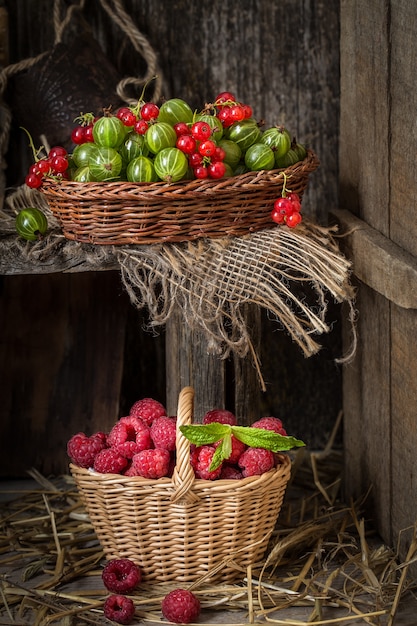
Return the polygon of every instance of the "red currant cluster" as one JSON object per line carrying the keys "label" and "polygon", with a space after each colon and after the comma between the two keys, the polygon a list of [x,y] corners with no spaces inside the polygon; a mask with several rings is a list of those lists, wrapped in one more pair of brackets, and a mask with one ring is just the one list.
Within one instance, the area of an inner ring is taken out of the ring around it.
{"label": "red currant cluster", "polygon": [[30,167],[28,173],[25,178],[25,182],[28,187],[35,189],[39,188],[46,176],[61,177],[65,177],[69,166],[67,150],[61,146],[55,146],[49,150],[47,156],[37,159]]}
{"label": "red currant cluster", "polygon": [[79,125],[75,126],[71,133],[71,141],[76,145],[78,145],[89,142],[94,143],[93,132],[94,121],[83,123]]}
{"label": "red currant cluster", "polygon": [[302,221],[301,210],[301,203],[299,195],[293,192],[286,192],[283,196],[277,199],[274,203],[274,207],[271,213],[272,220],[278,224],[282,224],[285,223],[288,227],[293,228],[297,226]]}
{"label": "red currant cluster", "polygon": [[238,122],[244,119],[250,119],[254,113],[251,106],[237,101],[233,93],[226,91],[219,94],[215,100],[213,106],[216,112],[216,115],[221,122],[223,127],[226,128],[230,127],[234,122]]}
{"label": "red currant cluster", "polygon": [[212,140],[213,129],[207,122],[201,121],[197,121],[190,126],[182,122],[174,125],[174,129],[177,135],[176,147],[186,154],[190,165],[196,179],[219,179],[223,177],[226,171],[226,167],[224,163],[224,159],[226,155],[225,151]]}

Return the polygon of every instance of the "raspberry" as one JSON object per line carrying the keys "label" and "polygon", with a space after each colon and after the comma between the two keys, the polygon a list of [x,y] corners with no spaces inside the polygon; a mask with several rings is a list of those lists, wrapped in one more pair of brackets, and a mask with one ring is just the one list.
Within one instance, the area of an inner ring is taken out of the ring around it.
{"label": "raspberry", "polygon": [[132,460],[133,466],[138,475],[150,479],[155,479],[168,476],[170,468],[170,462],[171,456],[168,450],[160,448],[156,448],[154,449],[144,450],[134,455]]}
{"label": "raspberry", "polygon": [[215,422],[232,425],[232,426],[237,424],[237,419],[235,415],[231,412],[227,410],[223,409],[214,409],[209,411],[204,415],[203,420],[203,424],[209,424]]}
{"label": "raspberry", "polygon": [[135,610],[134,604],[131,598],[129,598],[123,595],[111,595],[106,600],[104,604],[104,614],[106,618],[120,624],[126,625],[131,624],[134,616]]}
{"label": "raspberry", "polygon": [[144,421],[150,426],[156,417],[166,416],[166,410],[162,404],[156,400],[149,398],[145,398],[135,402],[130,410],[130,416],[138,417]]}
{"label": "raspberry", "polygon": [[183,589],[175,589],[166,595],[163,600],[161,606],[163,616],[171,622],[182,624],[186,624],[194,622],[198,619],[200,612],[200,602],[196,596],[190,591]]}
{"label": "raspberry", "polygon": [[220,479],[242,479],[243,477],[242,472],[237,468],[231,465],[226,464],[222,466],[221,474],[220,475]]}
{"label": "raspberry", "polygon": [[221,473],[221,465],[215,471],[210,471],[209,469],[216,449],[212,446],[202,446],[195,448],[191,455],[190,460],[197,478],[208,480],[215,480],[219,478]]}
{"label": "raspberry", "polygon": [[254,427],[268,430],[273,431],[281,435],[286,436],[287,434],[282,422],[279,418],[268,416],[269,417],[264,417],[253,423],[251,427]]}
{"label": "raspberry", "polygon": [[105,566],[102,573],[102,579],[105,586],[110,592],[117,594],[129,594],[134,590],[141,581],[142,577],[140,568],[131,560],[127,558],[109,560]]}
{"label": "raspberry", "polygon": [[81,432],[72,436],[67,445],[67,453],[73,463],[83,468],[88,468],[93,467],[94,461],[95,458],[100,451],[106,447],[106,435],[103,433],[97,433],[89,437]]}
{"label": "raspberry", "polygon": [[260,475],[270,470],[274,467],[275,461],[274,455],[272,451],[261,448],[248,448],[241,456],[238,463],[240,468],[241,468],[243,477],[246,477],[256,475]]}
{"label": "raspberry", "polygon": [[[242,442],[232,435],[231,439],[232,449],[231,453],[227,460],[230,463],[237,463],[241,455],[246,450],[246,445]],[[213,443],[213,448],[217,448],[221,441]]]}
{"label": "raspberry", "polygon": [[137,472],[134,467],[133,464],[134,463],[130,463],[123,472],[123,475],[126,476],[138,476]]}
{"label": "raspberry", "polygon": [[151,447],[151,439],[149,427],[144,421],[139,418],[130,416],[126,416],[121,418],[112,428],[108,436],[108,445],[114,448],[122,455],[129,459],[133,458],[133,455],[143,450]]}
{"label": "raspberry", "polygon": [[163,448],[169,451],[174,451],[176,447],[176,418],[163,416],[154,419],[150,428],[150,435],[154,445],[157,448]]}
{"label": "raspberry", "polygon": [[121,474],[128,464],[128,460],[113,448],[107,448],[100,451],[95,458],[93,467],[95,471],[100,473],[104,473]]}

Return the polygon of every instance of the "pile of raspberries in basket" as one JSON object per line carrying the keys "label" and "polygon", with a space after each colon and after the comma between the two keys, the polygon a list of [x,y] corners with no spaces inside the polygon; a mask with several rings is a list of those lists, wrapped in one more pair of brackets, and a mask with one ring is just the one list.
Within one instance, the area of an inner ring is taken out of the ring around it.
{"label": "pile of raspberries in basket", "polygon": [[[138,476],[148,479],[171,477],[175,467],[176,457],[176,416],[167,416],[165,407],[158,401],[152,398],[144,398],[134,403],[128,415],[120,418],[108,433],[98,432],[90,436],[80,432],[72,436],[67,445],[67,451],[72,463],[80,467],[103,473],[119,474],[127,476]],[[248,446],[232,435],[231,455],[214,470],[210,469],[218,442],[208,445],[190,445],[190,461],[197,478],[210,480],[223,479],[240,479],[270,471],[280,462],[280,456],[268,449]],[[237,420],[233,413],[224,409],[214,409],[203,415],[202,424],[218,423],[236,426]],[[287,435],[280,418],[269,416],[255,421],[251,427],[272,431],[283,436]]]}

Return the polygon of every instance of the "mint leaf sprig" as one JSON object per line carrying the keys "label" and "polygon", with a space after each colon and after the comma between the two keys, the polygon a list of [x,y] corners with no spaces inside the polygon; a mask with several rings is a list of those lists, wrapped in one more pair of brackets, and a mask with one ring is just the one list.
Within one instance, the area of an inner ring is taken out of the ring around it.
{"label": "mint leaf sprig", "polygon": [[213,471],[219,467],[223,461],[228,459],[232,451],[232,435],[250,447],[262,448],[270,450],[274,452],[286,451],[296,447],[306,446],[304,442],[292,436],[284,436],[269,430],[253,427],[235,426],[214,422],[209,424],[186,425],[180,426],[181,433],[193,444],[198,446],[207,445],[220,441],[213,458],[209,470]]}

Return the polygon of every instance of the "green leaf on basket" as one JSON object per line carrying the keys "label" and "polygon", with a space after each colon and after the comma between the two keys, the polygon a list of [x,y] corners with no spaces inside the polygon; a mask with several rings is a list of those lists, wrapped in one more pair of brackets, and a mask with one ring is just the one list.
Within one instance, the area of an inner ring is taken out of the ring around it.
{"label": "green leaf on basket", "polygon": [[191,443],[199,446],[212,444],[222,439],[227,435],[231,435],[231,426],[227,424],[222,424],[215,422],[208,424],[184,425],[179,427],[181,432]]}
{"label": "green leaf on basket", "polygon": [[272,431],[264,429],[252,427],[232,426],[232,432],[235,437],[250,447],[263,448],[271,450],[274,452],[286,451],[296,447],[306,446],[304,442],[291,436],[284,436]]}
{"label": "green leaf on basket", "polygon": [[229,458],[232,452],[232,437],[231,433],[225,435],[217,447],[213,456],[212,461],[209,468],[209,471],[215,471],[221,465],[223,461]]}
{"label": "green leaf on basket", "polygon": [[[231,435],[233,435],[238,439],[250,447],[263,448],[268,449],[274,452],[287,451],[293,448],[305,446],[304,442],[292,436],[284,436],[269,430],[247,426],[234,426],[215,422],[208,424],[201,424],[180,426],[180,430],[185,437],[192,443],[199,446],[212,444],[218,441],[222,440],[217,449],[215,457],[217,462],[217,458],[227,459],[231,453]],[[213,469],[213,459],[210,469]]]}

